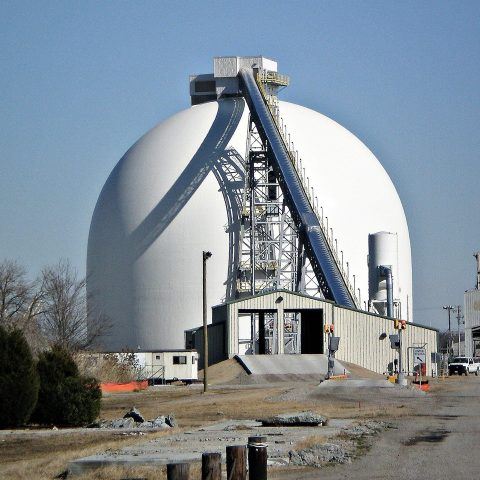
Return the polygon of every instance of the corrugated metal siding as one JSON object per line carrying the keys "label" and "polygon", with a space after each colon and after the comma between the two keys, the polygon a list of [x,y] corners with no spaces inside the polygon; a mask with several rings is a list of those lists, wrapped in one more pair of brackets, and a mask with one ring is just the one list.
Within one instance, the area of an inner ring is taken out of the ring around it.
{"label": "corrugated metal siding", "polygon": [[318,304],[332,305],[328,302],[325,302],[321,300],[296,294],[290,294],[287,292],[280,291],[269,294],[252,297],[230,304],[230,307],[234,305],[236,309],[240,310],[244,309],[249,310],[275,310],[278,306],[275,302],[279,297],[283,297],[283,309],[296,309],[323,308]]}
{"label": "corrugated metal siding", "polygon": [[472,328],[476,328],[480,327],[480,290],[470,290],[464,293],[465,336],[465,356],[474,356]]}
{"label": "corrugated metal siding", "polygon": [[[394,323],[391,319],[335,307],[335,334],[341,337],[339,349],[336,355],[338,359],[357,364],[379,373],[386,373],[388,364],[397,358],[397,353],[390,346],[389,335],[398,333],[394,328]],[[402,331],[402,348],[404,363],[403,369],[411,371],[413,366],[410,347],[425,345],[427,356],[426,360],[428,373],[432,369],[430,353],[437,351],[437,332],[419,326],[408,324],[406,330]]]}
{"label": "corrugated metal siding", "polygon": [[465,306],[465,328],[475,328],[480,326],[480,290],[472,290],[465,292],[464,298]]}
{"label": "corrugated metal siding", "polygon": [[[218,363],[228,358],[226,350],[226,340],[228,341],[225,327],[225,323],[208,324],[208,342],[209,364],[213,364]],[[194,342],[194,346],[198,353],[198,368],[203,370],[204,364],[204,355],[203,332],[203,327],[200,327],[195,333],[193,338]]]}
{"label": "corrugated metal siding", "polygon": [[[324,322],[328,324],[335,323],[335,335],[341,337],[339,349],[336,355],[338,359],[357,364],[363,367],[379,373],[386,373],[388,364],[397,357],[397,353],[390,346],[389,334],[399,333],[394,329],[394,322],[389,318],[336,306],[330,302],[310,297],[280,291],[264,295],[260,295],[228,304],[227,340],[228,344],[228,353],[230,357],[237,353],[238,343],[238,310],[277,310],[279,306],[276,302],[279,297],[283,298],[281,304],[282,310],[324,309]],[[402,332],[404,370],[411,370],[412,364],[408,348],[415,346],[425,346],[427,351],[427,372],[431,372],[431,352],[437,352],[437,331],[408,323],[407,329]],[[327,337],[324,333],[324,345],[327,345]]]}
{"label": "corrugated metal siding", "polygon": [[212,323],[220,323],[225,321],[228,313],[228,306],[227,304],[223,304],[218,306],[213,309],[212,310]]}

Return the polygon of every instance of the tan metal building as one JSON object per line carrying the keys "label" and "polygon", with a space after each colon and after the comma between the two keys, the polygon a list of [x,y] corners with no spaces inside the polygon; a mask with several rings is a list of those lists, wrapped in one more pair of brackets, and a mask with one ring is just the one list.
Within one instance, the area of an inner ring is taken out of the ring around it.
{"label": "tan metal building", "polygon": [[[212,364],[239,354],[279,354],[290,353],[307,354],[327,352],[327,336],[323,326],[333,324],[335,335],[340,337],[339,351],[335,354],[337,359],[353,363],[379,373],[384,373],[397,357],[397,352],[391,348],[389,335],[399,333],[394,327],[394,320],[383,316],[338,306],[332,302],[285,290],[279,290],[232,301],[213,307],[213,323],[208,326],[209,340],[209,359]],[[402,331],[402,347],[405,372],[413,372],[414,361],[412,352],[414,347],[425,347],[427,372],[432,372],[431,353],[437,352],[438,330],[409,322],[406,329]],[[186,348],[196,348],[200,354],[200,369],[203,363],[202,340],[202,328],[186,331]],[[270,326],[270,332],[265,331],[267,320]]]}

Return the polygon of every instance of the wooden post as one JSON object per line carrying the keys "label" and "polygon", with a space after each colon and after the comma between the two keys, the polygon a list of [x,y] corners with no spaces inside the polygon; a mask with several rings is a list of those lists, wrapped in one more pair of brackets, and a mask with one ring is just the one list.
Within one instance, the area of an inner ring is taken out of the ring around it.
{"label": "wooden post", "polygon": [[246,451],[246,447],[242,445],[240,446],[226,446],[226,451],[227,480],[246,480],[247,478]]}
{"label": "wooden post", "polygon": [[221,480],[222,473],[221,472],[221,453],[202,453],[202,480]]}
{"label": "wooden post", "polygon": [[190,476],[189,475],[189,463],[173,463],[171,464],[167,464],[167,480],[189,480]]}
{"label": "wooden post", "polygon": [[254,436],[248,438],[248,454],[249,476],[249,480],[267,480],[267,453],[266,436]]}

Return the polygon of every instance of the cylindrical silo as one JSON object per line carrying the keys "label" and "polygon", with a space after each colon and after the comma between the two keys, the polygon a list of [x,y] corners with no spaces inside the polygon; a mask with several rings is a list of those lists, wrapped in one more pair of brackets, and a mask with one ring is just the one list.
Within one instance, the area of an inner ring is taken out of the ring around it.
{"label": "cylindrical silo", "polygon": [[380,267],[391,267],[393,280],[393,297],[395,305],[395,316],[401,317],[401,306],[400,302],[401,280],[399,275],[398,262],[398,235],[395,233],[383,231],[368,235],[368,263],[369,285],[369,300],[380,314],[386,314],[387,304],[387,279]]}

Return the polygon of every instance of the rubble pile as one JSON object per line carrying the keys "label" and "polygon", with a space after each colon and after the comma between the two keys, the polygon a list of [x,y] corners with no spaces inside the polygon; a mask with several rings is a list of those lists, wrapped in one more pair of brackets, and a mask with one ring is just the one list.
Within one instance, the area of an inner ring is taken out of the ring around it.
{"label": "rubble pile", "polygon": [[342,434],[347,436],[351,438],[361,438],[361,437],[374,435],[385,429],[389,428],[393,428],[393,426],[390,422],[378,421],[366,421],[368,422],[353,425],[346,427],[342,430]]}
{"label": "rubble pile", "polygon": [[289,451],[289,461],[292,465],[320,467],[326,463],[350,463],[352,458],[351,449],[344,445],[329,443],[322,444],[318,444],[298,451]]}
{"label": "rubble pile", "polygon": [[358,454],[358,449],[362,444],[365,445],[364,439],[372,436],[388,428],[394,428],[393,424],[389,422],[371,420],[363,423],[358,423],[344,427],[336,438],[336,443],[323,443],[315,444],[300,450],[293,450],[289,452],[289,463],[293,465],[303,466],[320,467],[325,464],[332,463],[350,463],[354,457]]}
{"label": "rubble pile", "polygon": [[170,429],[176,426],[176,421],[174,415],[161,415],[151,420],[147,420],[140,412],[139,410],[133,407],[122,418],[111,420],[99,420],[88,426],[91,428],[98,428],[129,429]]}

